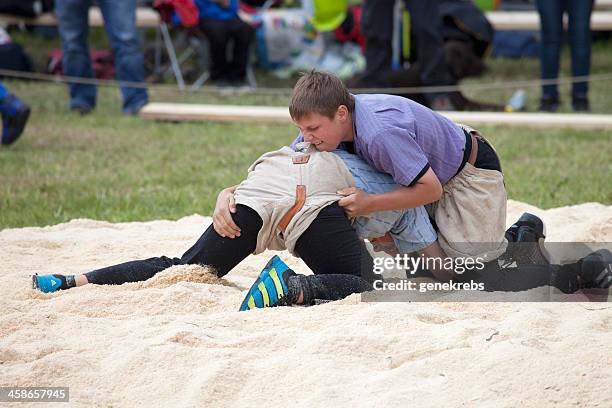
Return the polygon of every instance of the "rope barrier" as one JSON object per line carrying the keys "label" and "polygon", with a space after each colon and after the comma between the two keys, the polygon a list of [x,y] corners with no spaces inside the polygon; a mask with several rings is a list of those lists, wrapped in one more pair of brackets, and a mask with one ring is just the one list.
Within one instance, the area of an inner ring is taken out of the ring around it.
{"label": "rope barrier", "polygon": [[[160,90],[182,93],[208,93],[221,92],[227,94],[253,94],[286,95],[291,94],[292,88],[228,87],[208,86],[196,89],[179,89],[176,85],[166,84],[146,84],[148,83],[89,78],[61,76],[46,74],[0,69],[0,76],[18,79],[24,79],[58,83],[65,83],[88,84],[105,87],[117,87],[122,86],[136,88],[145,88],[153,91]],[[592,82],[612,80],[612,73],[594,75],[541,80],[539,79],[508,81],[445,86],[402,87],[388,88],[360,88],[350,89],[354,93],[389,93],[393,94],[424,93],[441,93],[474,90],[513,89],[546,85],[556,85],[570,84],[578,82]]]}

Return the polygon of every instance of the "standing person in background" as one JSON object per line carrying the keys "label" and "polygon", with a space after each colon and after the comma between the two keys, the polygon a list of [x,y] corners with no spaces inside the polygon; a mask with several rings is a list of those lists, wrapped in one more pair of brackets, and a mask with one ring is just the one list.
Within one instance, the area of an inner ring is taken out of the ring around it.
{"label": "standing person in background", "polygon": [[[140,49],[136,24],[136,0],[98,0],[109,42],[114,52],[117,76],[119,81],[144,83],[144,66],[143,55]],[[56,0],[56,13],[58,17],[59,29],[64,54],[63,59],[64,74],[71,77],[94,78],[89,54],[87,39],[89,27],[88,22],[88,12],[91,5],[91,0]],[[84,84],[70,83],[70,109],[81,114],[89,113],[96,106],[96,87],[92,84]],[[146,88],[121,86],[123,100],[122,111],[127,114],[136,115],[148,101]]]}
{"label": "standing person in background", "polygon": [[[452,77],[446,59],[446,53],[440,27],[439,0],[403,0],[410,13],[411,28],[415,35],[417,56],[422,66],[421,79],[424,86],[434,86],[453,85],[457,83]],[[393,16],[395,0],[364,0],[362,8],[362,29],[366,39],[365,57],[366,61],[366,71],[362,79],[374,86],[386,86],[383,79],[391,66],[392,58]],[[454,109],[446,94],[429,94],[429,105],[434,109]]]}
{"label": "standing person in background", "polygon": [[[541,79],[554,79],[558,78],[563,30],[563,15],[567,10],[569,26],[569,40],[571,48],[571,67],[573,76],[588,76],[590,71],[591,53],[591,42],[590,21],[593,5],[593,0],[536,0],[538,12],[540,16],[542,45],[540,53]],[[585,81],[572,83],[572,109],[577,112],[586,112],[590,110],[588,95],[588,83]],[[540,111],[554,112],[558,109],[559,103],[558,89],[556,84],[542,85],[542,94],[540,106]]]}
{"label": "standing person in background", "polygon": [[15,142],[22,133],[24,129],[30,114],[30,107],[14,95],[9,92],[2,82],[0,82],[0,113],[2,117],[1,145],[9,145]]}
{"label": "standing person in background", "polygon": [[[250,46],[254,39],[254,29],[238,17],[238,0],[194,0],[200,12],[200,20],[199,27],[206,36],[210,44],[211,64],[211,80],[227,83],[229,85],[241,85],[245,83],[247,66]],[[227,46],[233,40],[232,57],[228,59]]]}

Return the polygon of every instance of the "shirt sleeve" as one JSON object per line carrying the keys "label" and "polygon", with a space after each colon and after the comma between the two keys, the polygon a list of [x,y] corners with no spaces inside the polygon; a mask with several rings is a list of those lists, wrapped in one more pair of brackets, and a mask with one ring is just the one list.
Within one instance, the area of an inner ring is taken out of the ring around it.
{"label": "shirt sleeve", "polygon": [[395,128],[385,128],[377,138],[369,141],[367,145],[365,154],[371,158],[374,167],[391,175],[396,183],[406,186],[412,186],[426,171],[429,167],[428,159],[416,141],[413,135],[409,134],[405,129]]}
{"label": "shirt sleeve", "polygon": [[301,132],[299,132],[297,136],[293,142],[291,143],[290,148],[293,150],[295,150],[297,144],[303,142],[304,140],[303,136]]}

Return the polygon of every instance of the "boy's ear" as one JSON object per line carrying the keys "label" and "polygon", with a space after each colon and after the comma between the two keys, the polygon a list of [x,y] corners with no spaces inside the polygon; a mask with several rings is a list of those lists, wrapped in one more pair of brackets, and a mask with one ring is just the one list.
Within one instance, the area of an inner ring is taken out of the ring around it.
{"label": "boy's ear", "polygon": [[337,110],[336,112],[336,116],[337,116],[339,120],[347,120],[349,117],[349,113],[348,109],[346,105],[340,105]]}

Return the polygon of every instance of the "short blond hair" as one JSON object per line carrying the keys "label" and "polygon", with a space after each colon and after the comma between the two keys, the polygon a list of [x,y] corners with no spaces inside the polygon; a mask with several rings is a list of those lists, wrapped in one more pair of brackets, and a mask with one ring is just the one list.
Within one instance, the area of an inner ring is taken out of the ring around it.
{"label": "short blond hair", "polygon": [[353,114],[355,103],[354,98],[340,79],[336,76],[326,72],[313,70],[302,74],[293,89],[289,109],[292,120],[299,120],[312,113],[317,113],[325,116],[331,119],[333,118],[339,106],[344,105],[348,108],[349,112]]}

